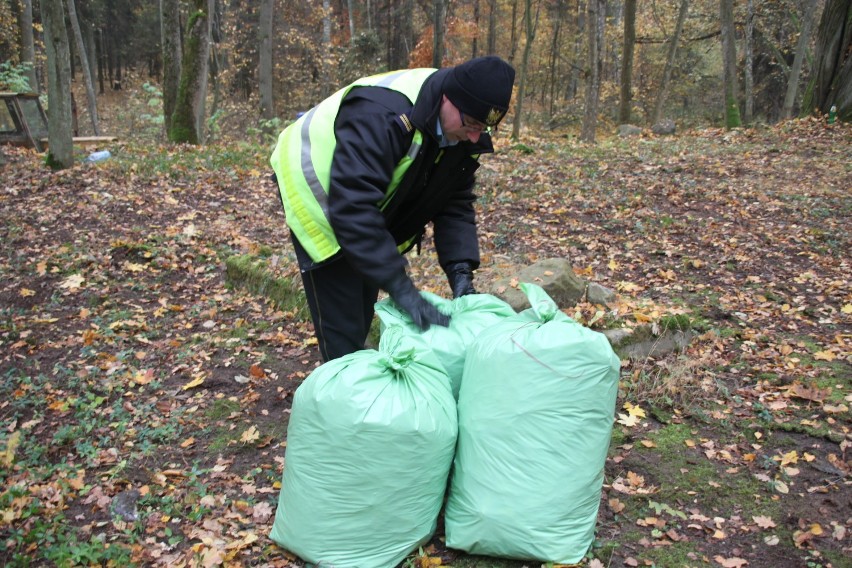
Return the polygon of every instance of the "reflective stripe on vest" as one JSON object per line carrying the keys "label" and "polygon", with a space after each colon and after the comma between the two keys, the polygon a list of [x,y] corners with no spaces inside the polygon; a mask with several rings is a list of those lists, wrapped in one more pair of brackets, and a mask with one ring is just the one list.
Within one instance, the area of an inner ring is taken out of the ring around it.
{"label": "reflective stripe on vest", "polygon": [[[311,258],[316,262],[327,260],[341,249],[330,225],[328,213],[328,196],[332,160],[336,144],[334,122],[343,100],[352,88],[364,86],[379,86],[402,93],[413,105],[425,80],[437,70],[436,69],[418,69],[397,71],[360,79],[338,91],[302,116],[282,131],[270,161],[278,179],[279,187],[288,225]],[[423,140],[423,133],[416,129],[411,146],[395,167],[391,180],[383,198],[377,205],[383,209],[388,203],[405,173],[418,154]],[[414,237],[399,247],[400,251],[404,250]]]}

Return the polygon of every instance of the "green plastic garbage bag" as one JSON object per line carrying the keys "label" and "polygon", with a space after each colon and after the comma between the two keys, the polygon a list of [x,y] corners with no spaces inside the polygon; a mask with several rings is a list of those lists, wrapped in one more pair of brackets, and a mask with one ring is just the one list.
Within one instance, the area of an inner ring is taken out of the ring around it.
{"label": "green plastic garbage bag", "polygon": [[448,327],[434,325],[424,332],[415,324],[407,313],[396,305],[389,297],[376,303],[375,310],[381,324],[382,331],[391,326],[403,326],[409,333],[421,336],[438,357],[450,377],[454,398],[458,398],[466,356],[469,347],[483,330],[506,318],[517,314],[510,305],[497,297],[486,294],[472,294],[449,300],[428,292],[420,292],[423,297],[438,308],[440,312],[450,316],[450,323]]}
{"label": "green plastic garbage bag", "polygon": [[579,562],[592,544],[615,408],[620,362],[604,335],[585,328],[564,314],[539,286],[521,284],[533,307],[484,331],[468,352],[458,405],[459,437],[449,497],[445,511],[446,546],[477,554],[571,564]]}
{"label": "green plastic garbage bag", "polygon": [[271,539],[307,562],[324,566],[368,568],[394,567],[433,535],[445,492],[457,436],[457,415],[447,376],[436,357],[421,340],[398,329],[389,329],[380,340],[379,350],[364,350],[327,362],[315,370],[296,391],[289,424],[285,469]]}

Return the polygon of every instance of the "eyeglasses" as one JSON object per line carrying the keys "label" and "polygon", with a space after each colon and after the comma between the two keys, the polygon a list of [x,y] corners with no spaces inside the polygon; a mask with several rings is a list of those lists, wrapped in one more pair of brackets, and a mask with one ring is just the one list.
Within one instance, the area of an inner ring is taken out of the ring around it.
{"label": "eyeglasses", "polygon": [[463,112],[459,110],[460,117],[462,126],[470,130],[477,132],[483,132],[487,134],[491,134],[494,130],[492,127],[478,121],[469,117],[466,118]]}

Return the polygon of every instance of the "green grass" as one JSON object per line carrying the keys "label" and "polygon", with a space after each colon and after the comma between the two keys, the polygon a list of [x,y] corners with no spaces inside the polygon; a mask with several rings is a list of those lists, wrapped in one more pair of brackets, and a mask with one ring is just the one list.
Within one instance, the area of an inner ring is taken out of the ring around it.
{"label": "green grass", "polygon": [[246,290],[254,294],[266,297],[274,303],[280,310],[294,312],[296,317],[301,320],[307,320],[309,315],[306,301],[300,284],[286,277],[277,277],[268,269],[266,260],[255,255],[245,254],[230,257],[226,259],[226,279],[229,285]]}

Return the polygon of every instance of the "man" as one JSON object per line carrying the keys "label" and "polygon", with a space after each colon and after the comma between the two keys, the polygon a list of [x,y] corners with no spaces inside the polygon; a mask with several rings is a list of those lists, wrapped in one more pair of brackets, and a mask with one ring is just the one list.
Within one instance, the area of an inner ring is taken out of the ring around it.
{"label": "man", "polygon": [[317,105],[282,132],[271,158],[294,245],[322,357],[327,361],[364,348],[379,290],[383,289],[424,330],[432,324],[448,325],[448,318],[422,298],[407,274],[404,254],[420,244],[426,223],[433,222],[435,247],[455,298],[475,291],[471,280],[480,261],[473,205],[473,189],[479,154],[493,152],[490,134],[508,110],[515,74],[511,66],[496,56],[480,57],[452,68],[403,70],[360,79]]}

